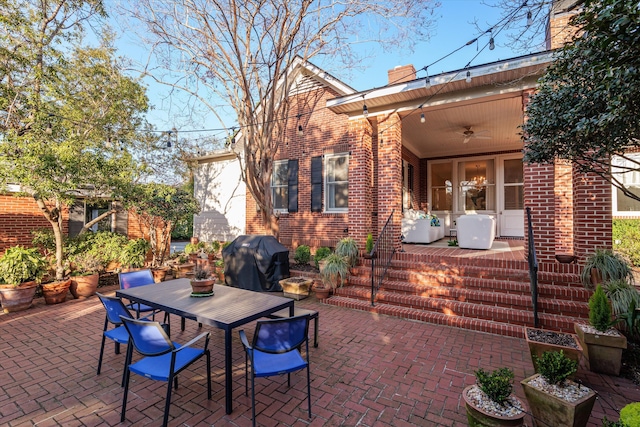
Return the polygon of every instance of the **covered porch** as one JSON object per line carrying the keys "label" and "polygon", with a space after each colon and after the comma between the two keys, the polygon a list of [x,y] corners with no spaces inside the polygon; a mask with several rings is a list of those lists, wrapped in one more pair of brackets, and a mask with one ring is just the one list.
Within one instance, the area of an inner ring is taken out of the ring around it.
{"label": "covered porch", "polygon": [[400,253],[413,254],[419,254],[435,256],[440,256],[444,258],[457,259],[493,260],[512,261],[526,261],[526,244],[525,240],[516,238],[502,239],[495,239],[490,250],[463,249],[455,246],[448,246],[449,238],[445,236],[443,239],[427,244],[402,244]]}

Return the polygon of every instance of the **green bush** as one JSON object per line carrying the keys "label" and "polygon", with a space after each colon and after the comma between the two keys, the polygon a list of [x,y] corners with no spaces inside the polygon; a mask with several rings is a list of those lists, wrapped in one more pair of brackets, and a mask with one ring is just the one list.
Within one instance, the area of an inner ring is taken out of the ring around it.
{"label": "green bush", "polygon": [[315,252],[314,259],[315,266],[318,270],[319,268],[319,262],[324,259],[329,255],[332,253],[330,248],[326,247],[318,247]]}
{"label": "green bush", "polygon": [[533,356],[539,372],[549,384],[559,384],[563,382],[577,371],[578,362],[567,357],[562,350],[560,352],[552,351],[544,352],[541,357]]}
{"label": "green bush", "polygon": [[294,255],[294,261],[298,264],[306,265],[310,262],[311,256],[310,247],[307,245],[301,245],[296,248]]}
{"label": "green bush", "polygon": [[503,405],[512,393],[514,374],[512,370],[508,368],[500,368],[490,373],[480,368],[475,373],[477,383],[480,389],[493,401],[501,405]]}
{"label": "green bush", "polygon": [[627,405],[621,409],[620,414],[620,421],[626,426],[640,426],[640,402],[634,402]]}
{"label": "green bush", "polygon": [[148,241],[142,238],[129,240],[122,250],[119,259],[123,266],[127,266],[133,268],[139,268],[144,266],[147,253],[150,249],[150,245]]}
{"label": "green bush", "polygon": [[0,283],[16,286],[22,283],[34,280],[39,282],[46,271],[47,263],[45,259],[40,253],[37,248],[27,248],[23,246],[14,246],[7,249],[4,254],[0,259]]}
{"label": "green bush", "polygon": [[370,232],[367,236],[365,249],[367,254],[370,254],[374,247],[374,242],[373,237],[371,233]]}
{"label": "green bush", "polygon": [[612,224],[613,246],[614,251],[626,257],[634,267],[640,267],[640,219],[614,219]]}
{"label": "green bush", "polygon": [[612,324],[611,317],[611,310],[608,299],[601,285],[597,285],[595,292],[592,295],[589,300],[589,320],[591,325],[599,331],[603,332],[610,328]]}

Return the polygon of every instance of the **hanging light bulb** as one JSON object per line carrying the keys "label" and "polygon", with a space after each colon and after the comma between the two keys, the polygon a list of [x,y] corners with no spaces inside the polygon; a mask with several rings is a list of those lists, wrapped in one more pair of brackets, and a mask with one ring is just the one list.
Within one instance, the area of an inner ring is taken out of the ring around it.
{"label": "hanging light bulb", "polygon": [[470,71],[467,71],[466,74],[466,83],[471,83],[472,80]]}
{"label": "hanging light bulb", "polygon": [[425,67],[425,72],[426,70],[427,74],[425,81],[425,88],[428,89],[431,87],[430,76],[429,76],[427,67]]}
{"label": "hanging light bulb", "polygon": [[172,147],[171,138],[171,131],[167,131],[167,141],[166,146],[167,148],[171,148]]}
{"label": "hanging light bulb", "polygon": [[367,118],[369,113],[366,104],[363,104],[363,114],[365,118]]}
{"label": "hanging light bulb", "polygon": [[495,44],[494,39],[495,38],[491,37],[489,43],[489,48],[490,50],[494,50],[495,48]]}
{"label": "hanging light bulb", "polygon": [[530,9],[527,13],[527,27],[530,27],[533,23],[532,13]]}
{"label": "hanging light bulb", "polygon": [[425,123],[426,120],[425,117],[424,113],[422,111],[420,119],[421,123]]}
{"label": "hanging light bulb", "polygon": [[298,131],[297,129],[298,135],[299,136],[303,136],[304,134],[303,128],[302,125],[299,124],[298,127]]}

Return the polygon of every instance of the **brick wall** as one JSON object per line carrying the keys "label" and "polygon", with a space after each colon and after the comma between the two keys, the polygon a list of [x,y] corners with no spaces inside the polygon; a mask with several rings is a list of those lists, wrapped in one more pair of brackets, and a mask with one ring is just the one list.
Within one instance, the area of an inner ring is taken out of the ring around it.
{"label": "brick wall", "polygon": [[584,174],[578,173],[574,165],[573,175],[574,219],[574,243],[575,251],[574,255],[578,257],[578,263],[583,262],[585,258],[597,248],[612,249],[612,212],[611,185],[602,178],[594,174]]}
{"label": "brick wall", "polygon": [[407,65],[394,67],[394,69],[388,70],[388,84],[391,85],[398,83],[404,82],[411,81],[416,79],[416,72],[415,67],[411,64]]}
{"label": "brick wall", "polygon": [[[420,209],[423,202],[426,203],[427,198],[422,198],[421,189],[421,181],[426,188],[426,178],[423,182],[420,177],[424,175],[421,169],[422,164],[419,158],[415,154],[405,147],[403,145],[402,150],[402,159],[413,166],[413,191],[411,205],[415,209]],[[424,176],[426,176],[426,172],[425,170]]]}
{"label": "brick wall", "polygon": [[398,236],[396,243],[398,251],[400,247],[400,241],[401,229],[400,225],[402,213],[402,186],[401,165],[402,147],[401,136],[402,122],[397,112],[385,117],[378,117],[378,159],[376,172],[378,177],[378,231],[382,229],[393,210],[394,214],[389,232],[391,236]]}
{"label": "brick wall", "polygon": [[547,49],[556,49],[561,47],[569,41],[570,41],[575,33],[575,29],[569,25],[570,18],[578,12],[578,8],[570,12],[564,12],[552,13],[550,17],[546,32],[546,39],[545,41]]}
{"label": "brick wall", "polygon": [[573,209],[573,169],[571,163],[567,161],[563,161],[558,159],[555,164],[554,172],[555,186],[554,184],[555,194],[555,213],[555,252],[558,254],[574,254],[574,237],[573,228],[574,224]]}

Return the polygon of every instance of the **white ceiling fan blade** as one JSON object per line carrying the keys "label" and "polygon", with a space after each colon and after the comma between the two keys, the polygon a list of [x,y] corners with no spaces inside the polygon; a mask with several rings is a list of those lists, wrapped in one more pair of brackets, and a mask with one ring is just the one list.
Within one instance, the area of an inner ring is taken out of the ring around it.
{"label": "white ceiling fan blade", "polygon": [[476,135],[474,136],[473,137],[473,138],[478,139],[485,139],[483,140],[493,139],[489,136],[480,136]]}
{"label": "white ceiling fan blade", "polygon": [[465,144],[469,142],[471,138],[468,136],[466,136],[463,141],[464,145]]}

